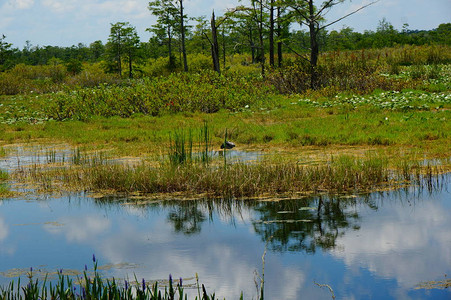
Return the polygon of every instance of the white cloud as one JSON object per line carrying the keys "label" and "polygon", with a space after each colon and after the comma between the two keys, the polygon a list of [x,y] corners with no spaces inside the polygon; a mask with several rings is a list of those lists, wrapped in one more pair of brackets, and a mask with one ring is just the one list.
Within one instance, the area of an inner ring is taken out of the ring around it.
{"label": "white cloud", "polygon": [[[114,278],[122,278],[128,274],[135,274],[138,279],[143,278],[147,280],[163,279],[167,278],[170,272],[174,278],[192,278],[197,273],[209,292],[215,292],[218,298],[239,298],[242,290],[246,299],[250,299],[256,295],[254,280],[254,272],[261,261],[262,245],[249,240],[246,235],[234,234],[234,244],[222,241],[223,237],[216,235],[202,235],[191,237],[192,242],[186,243],[184,236],[173,235],[173,229],[163,222],[155,227],[160,229],[148,231],[133,226],[122,224],[120,231],[116,235],[107,237],[96,244],[96,252],[97,256],[109,263],[115,264],[126,263],[137,263],[142,267],[131,270],[112,270]],[[268,283],[277,287],[277,296],[281,299],[297,299],[300,290],[305,283],[306,275],[295,267],[284,266],[279,257],[268,254],[266,261],[266,278]],[[197,289],[186,289],[187,294],[196,297]],[[272,291],[268,289],[267,294],[268,298],[272,298]],[[194,284],[194,279],[189,282]]]}
{"label": "white cloud", "polygon": [[42,0],[42,4],[52,10],[58,13],[61,13],[70,11],[74,10],[77,6],[77,1],[73,0]]}
{"label": "white cloud", "polygon": [[8,234],[9,234],[9,230],[7,225],[4,220],[3,217],[0,217],[0,241],[2,241],[7,238]]}
{"label": "white cloud", "polygon": [[451,211],[438,207],[436,203],[426,202],[428,203],[417,204],[414,211],[404,207],[383,207],[380,212],[387,216],[383,221],[377,216],[368,216],[366,221],[360,229],[353,234],[348,233],[337,241],[347,251],[331,251],[334,256],[343,259],[350,269],[367,268],[377,276],[387,278],[394,278],[402,288],[411,288],[422,281],[432,280],[445,273],[451,266],[451,232],[447,229],[451,228]]}
{"label": "white cloud", "polygon": [[49,224],[44,225],[44,228],[49,232],[55,234],[64,234],[66,238],[69,242],[91,242],[96,240],[98,236],[107,230],[111,225],[110,220],[98,218],[97,216],[86,216],[81,218],[73,217],[66,217],[57,221],[57,223],[64,224],[61,226],[56,226]]}
{"label": "white cloud", "polygon": [[6,223],[3,217],[0,216],[0,254],[4,253],[9,255],[13,255],[15,251],[15,249],[14,245],[9,245],[11,244],[7,243],[2,244],[2,242],[8,238],[9,234],[9,227]]}
{"label": "white cloud", "polygon": [[7,3],[14,8],[19,9],[26,9],[31,8],[34,4],[35,1],[33,0],[11,0]]}

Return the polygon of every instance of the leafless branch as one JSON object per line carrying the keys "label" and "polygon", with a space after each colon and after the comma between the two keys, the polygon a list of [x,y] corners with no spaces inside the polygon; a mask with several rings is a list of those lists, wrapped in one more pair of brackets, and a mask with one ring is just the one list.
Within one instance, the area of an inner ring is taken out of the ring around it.
{"label": "leafless branch", "polygon": [[217,28],[221,25],[229,18],[234,14],[236,13],[236,12],[249,10],[249,9],[243,6],[240,6],[236,7],[227,11],[227,13],[221,18],[216,21],[216,28]]}
{"label": "leafless branch", "polygon": [[[315,19],[318,18],[325,9],[330,7],[329,5],[334,1],[336,0],[330,0],[326,2],[320,10],[316,13],[315,18]],[[333,5],[334,4],[330,5],[333,6]]]}
{"label": "leafless branch", "polygon": [[[310,63],[310,60],[303,55],[299,53],[295,50],[289,45],[284,42],[281,43],[285,46],[291,51],[301,58],[305,60]],[[309,50],[310,50],[310,49],[303,47],[304,49]]]}
{"label": "leafless branch", "polygon": [[365,5],[350,13],[334,21],[319,28],[319,30],[321,30],[334,24],[356,13],[363,9],[380,1],[381,0],[376,0],[372,2],[369,2],[371,3]]}
{"label": "leafless branch", "polygon": [[204,32],[202,32],[205,36],[210,44],[211,45],[213,45],[212,41],[210,39],[206,33]]}

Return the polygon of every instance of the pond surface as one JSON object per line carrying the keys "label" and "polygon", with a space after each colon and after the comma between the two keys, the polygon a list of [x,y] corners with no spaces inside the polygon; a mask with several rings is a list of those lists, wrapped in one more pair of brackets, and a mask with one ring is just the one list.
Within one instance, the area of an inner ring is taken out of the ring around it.
{"label": "pond surface", "polygon": [[[88,195],[78,194],[57,198],[33,195],[20,198],[0,200],[0,286],[19,276],[26,282],[26,272],[32,267],[37,276],[62,269],[67,274],[82,273],[86,265],[92,270],[92,255],[96,256],[105,277],[154,280],[165,280],[171,273],[174,278],[183,278],[186,285],[194,284],[196,272],[209,291],[220,298],[238,299],[242,291],[245,299],[256,299],[255,272],[262,275],[262,257],[266,247],[265,266],[265,299],[331,299],[330,291],[315,284],[329,284],[338,299],[451,299],[450,289],[415,289],[422,282],[448,280],[451,273],[451,186],[448,174],[441,190],[430,191],[413,188],[398,191],[332,198],[328,196],[278,201],[149,201],[139,198],[122,199],[94,198]],[[20,165],[69,159],[71,152],[67,151],[62,154],[43,148],[40,155],[31,155],[24,149],[0,161],[0,168],[11,170]],[[197,289],[188,289],[190,294],[197,295]],[[242,157],[238,151],[236,157]]]}
{"label": "pond surface", "polygon": [[411,190],[344,198],[332,198],[324,197],[273,202],[269,201],[218,202],[210,201],[171,201],[146,203],[142,201],[111,199],[96,199],[81,195],[48,199],[37,198],[2,200],[0,207],[0,285],[32,267],[35,271],[76,270],[82,272],[86,263],[90,268],[93,253],[104,268],[105,276],[120,278],[144,278],[148,280],[166,279],[170,273],[176,278],[183,277],[186,283],[193,283],[196,272],[209,291],[228,299],[238,299],[242,290],[246,299],[256,298],[254,275],[256,269],[261,275],[263,254],[268,240],[265,262],[265,290],[267,299],[330,299],[330,292],[314,283],[331,285],[338,299],[450,299],[451,291],[414,289],[420,282],[445,279],[451,272],[451,197],[448,185],[440,191],[432,192]]}

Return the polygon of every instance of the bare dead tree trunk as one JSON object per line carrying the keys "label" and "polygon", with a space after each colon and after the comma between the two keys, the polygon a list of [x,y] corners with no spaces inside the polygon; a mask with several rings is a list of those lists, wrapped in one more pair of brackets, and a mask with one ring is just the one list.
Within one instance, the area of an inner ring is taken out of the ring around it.
{"label": "bare dead tree trunk", "polygon": [[274,67],[274,0],[271,0],[270,5],[270,20],[269,39],[269,54],[270,66],[273,67]]}
{"label": "bare dead tree trunk", "polygon": [[342,2],[341,0],[328,0],[323,2],[322,6],[316,9],[312,0],[306,0],[301,2],[307,5],[307,12],[298,4],[294,3],[290,5],[296,12],[300,18],[300,24],[305,25],[309,27],[310,43],[310,61],[311,80],[310,85],[312,89],[318,88],[319,80],[317,67],[319,54],[319,44],[318,39],[320,31],[352,15],[367,7],[381,1],[379,0],[374,0],[347,14],[325,25],[320,25],[320,21],[328,11],[328,9]]}
{"label": "bare dead tree trunk", "polygon": [[133,78],[132,67],[132,50],[129,50],[128,65],[129,65],[129,77],[130,79]]}
{"label": "bare dead tree trunk", "polygon": [[310,44],[311,49],[310,56],[311,78],[310,84],[312,89],[316,89],[318,79],[317,68],[317,64],[319,55],[318,32],[318,26],[315,17],[314,13],[315,13],[314,7],[313,0],[309,0],[309,22]]}
{"label": "bare dead tree trunk", "polygon": [[282,40],[281,42],[282,37],[282,33],[281,16],[281,8],[279,5],[277,8],[277,21],[278,19],[277,26],[277,31],[278,41],[277,45],[278,61],[278,66],[279,68],[282,67],[282,63],[283,59],[282,54]]}
{"label": "bare dead tree trunk", "polygon": [[172,69],[175,67],[175,63],[174,58],[172,51],[172,35],[171,28],[169,25],[167,29],[168,37],[168,48],[169,64],[169,68]]}
{"label": "bare dead tree trunk", "polygon": [[213,66],[214,70],[220,74],[221,73],[220,69],[219,56],[219,47],[217,35],[217,29],[215,15],[213,10],[211,21],[211,29],[212,33],[211,50],[212,54]]}
{"label": "bare dead tree trunk", "polygon": [[187,72],[188,72],[187,56],[185,44],[185,30],[184,19],[184,15],[183,10],[184,12],[183,4],[183,0],[179,0],[180,6],[180,14],[181,34],[181,42],[183,59],[184,71]]}
{"label": "bare dead tree trunk", "polygon": [[254,64],[256,60],[256,56],[255,49],[256,47],[253,38],[252,24],[251,26],[250,24],[249,29],[249,33],[248,35],[249,39],[249,43],[251,50],[251,63]]}
{"label": "bare dead tree trunk", "polygon": [[223,58],[223,66],[225,69],[226,63],[226,46],[225,33],[225,29],[223,25],[222,32],[222,42]]}
{"label": "bare dead tree trunk", "polygon": [[121,35],[119,32],[118,37],[117,55],[118,65],[118,73],[121,78],[122,74],[122,46]]}
{"label": "bare dead tree trunk", "polygon": [[260,44],[259,46],[260,50],[260,54],[261,72],[262,76],[265,76],[265,53],[264,48],[263,29],[263,0],[259,0],[260,7],[259,8],[259,39]]}

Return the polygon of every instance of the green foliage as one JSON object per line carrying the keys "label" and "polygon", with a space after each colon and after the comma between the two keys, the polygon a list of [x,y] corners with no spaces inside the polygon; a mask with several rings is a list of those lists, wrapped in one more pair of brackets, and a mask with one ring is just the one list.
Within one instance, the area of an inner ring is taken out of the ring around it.
{"label": "green foliage", "polygon": [[175,60],[171,63],[169,58],[167,57],[161,57],[154,59],[150,59],[145,63],[147,64],[143,67],[143,71],[147,76],[152,77],[169,76],[172,72],[181,71],[181,65],[179,61]]}
{"label": "green foliage", "polygon": [[[50,93],[76,87],[94,87],[101,83],[108,84],[119,82],[116,77],[103,71],[103,67],[99,63],[91,64],[86,64],[82,65],[82,69],[78,74],[75,69],[70,72],[65,65],[59,64],[31,66],[30,65],[20,64],[5,72],[0,72],[0,95],[12,95],[33,93],[38,94]],[[72,67],[80,68],[77,65]]]}
{"label": "green foliage", "polygon": [[2,34],[0,37],[0,72],[3,71],[3,70],[8,63],[8,61],[10,58],[12,44],[5,42],[6,36]]}
{"label": "green foliage", "polygon": [[101,84],[115,84],[119,82],[119,78],[115,75],[104,72],[105,66],[101,63],[96,63],[92,64],[84,64],[81,71],[73,76],[66,78],[65,84],[66,88],[76,88],[91,87],[95,87]]}
{"label": "green foliage", "polygon": [[0,73],[0,95],[8,95],[23,94],[32,92],[39,93],[47,93],[56,91],[61,88],[61,83],[66,79],[67,71],[64,65],[58,64],[34,66],[30,66],[23,64],[18,64],[12,69],[2,73]]}
{"label": "green foliage", "polygon": [[173,40],[176,33],[180,36],[182,47],[184,46],[184,37],[186,33],[186,27],[183,25],[184,21],[187,17],[182,11],[183,4],[182,0],[175,1],[171,0],[156,0],[148,2],[148,8],[152,14],[158,18],[157,23],[147,30],[151,32],[155,35],[157,41],[162,44],[166,44],[168,49],[167,58],[168,56],[168,64],[167,66],[169,70],[174,70],[176,67],[175,56],[173,52]]}
{"label": "green foliage", "polygon": [[51,100],[47,108],[48,117],[58,120],[72,119],[85,120],[93,116],[102,116],[109,117],[113,116],[128,117],[138,113],[155,116],[166,113],[183,112],[204,112],[209,113],[216,112],[221,109],[237,110],[265,99],[265,96],[270,89],[265,86],[262,81],[252,78],[244,78],[239,76],[227,75],[221,76],[211,71],[198,74],[172,74],[167,77],[161,77],[152,79],[146,78],[136,81],[124,86],[116,85],[111,86],[103,85],[90,89],[79,89],[69,92],[61,92],[51,95]]}
{"label": "green foliage", "polygon": [[108,61],[110,62],[110,67],[111,71],[118,72],[119,76],[122,76],[123,67],[122,65],[122,61],[128,62],[128,69],[129,77],[133,78],[133,62],[138,55],[139,45],[140,41],[135,27],[131,26],[130,22],[118,22],[111,25],[109,40],[106,48]]}
{"label": "green foliage", "polygon": [[83,65],[81,61],[76,59],[71,59],[66,65],[67,71],[72,74],[78,74],[82,71]]}
{"label": "green foliage", "polygon": [[206,70],[211,70],[212,68],[212,64],[211,57],[208,56],[200,53],[196,53],[198,54],[192,54],[188,55],[188,59],[190,68],[189,67],[190,72],[196,73],[205,71]]}
{"label": "green foliage", "polygon": [[193,146],[193,137],[191,131],[188,134],[188,140],[186,144],[186,138],[184,130],[176,131],[170,137],[170,146],[169,159],[172,165],[176,166],[177,165],[183,164],[187,162],[192,162]]}

